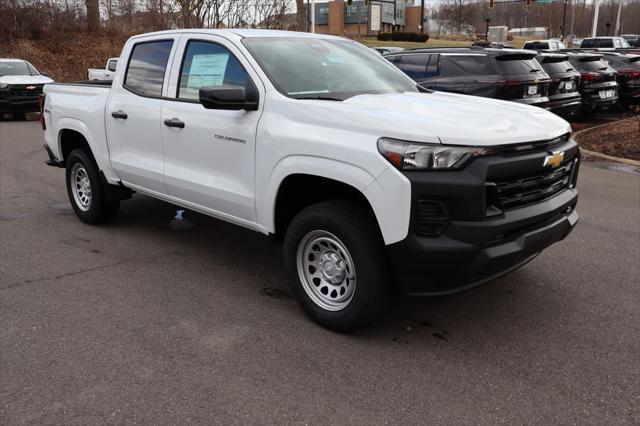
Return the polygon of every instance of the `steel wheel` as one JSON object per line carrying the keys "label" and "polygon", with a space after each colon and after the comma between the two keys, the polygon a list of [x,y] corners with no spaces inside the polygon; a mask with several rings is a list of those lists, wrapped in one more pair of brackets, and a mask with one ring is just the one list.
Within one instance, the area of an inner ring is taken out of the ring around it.
{"label": "steel wheel", "polygon": [[297,254],[297,267],[300,280],[306,293],[315,304],[328,311],[340,311],[349,305],[355,292],[356,282],[356,273],[354,263],[345,245],[334,235],[326,231],[316,230],[306,234],[299,244]]}
{"label": "steel wheel", "polygon": [[70,176],[70,181],[72,192],[75,202],[79,209],[86,212],[91,206],[92,195],[91,184],[88,173],[83,165],[79,163],[75,163],[72,168]]}

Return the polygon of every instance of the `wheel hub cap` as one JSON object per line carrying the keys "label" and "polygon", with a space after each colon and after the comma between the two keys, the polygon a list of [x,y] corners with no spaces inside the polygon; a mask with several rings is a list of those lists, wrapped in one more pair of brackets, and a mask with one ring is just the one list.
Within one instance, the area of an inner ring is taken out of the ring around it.
{"label": "wheel hub cap", "polygon": [[309,233],[302,239],[298,247],[297,262],[299,277],[304,290],[313,302],[322,308],[331,311],[337,311],[345,308],[350,302],[355,292],[356,282],[355,265],[345,245],[334,235],[328,232],[317,230]]}
{"label": "wheel hub cap", "polygon": [[70,176],[70,183],[71,189],[75,203],[82,211],[88,211],[91,205],[92,193],[90,180],[86,170],[82,164],[78,163],[73,165]]}

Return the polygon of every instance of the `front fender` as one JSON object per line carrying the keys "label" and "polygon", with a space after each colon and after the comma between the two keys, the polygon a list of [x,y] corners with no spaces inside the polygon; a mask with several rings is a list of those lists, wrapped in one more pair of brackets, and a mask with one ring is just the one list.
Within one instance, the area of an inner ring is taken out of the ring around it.
{"label": "front fender", "polygon": [[263,183],[263,190],[257,192],[257,198],[256,202],[258,223],[271,232],[275,232],[275,211],[278,192],[285,178],[292,175],[299,174],[316,176],[331,179],[349,185],[362,193],[369,203],[374,213],[384,239],[385,244],[392,244],[405,238],[408,231],[411,189],[409,181],[397,171],[389,173],[390,167],[386,169],[378,176],[373,176],[367,171],[352,164],[341,162],[336,160],[312,156],[288,156],[279,161],[275,166],[267,182]]}

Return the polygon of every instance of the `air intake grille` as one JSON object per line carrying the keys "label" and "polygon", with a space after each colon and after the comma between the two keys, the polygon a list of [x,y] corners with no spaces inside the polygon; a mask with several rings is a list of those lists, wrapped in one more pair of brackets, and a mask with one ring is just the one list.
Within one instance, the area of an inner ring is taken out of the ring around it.
{"label": "air intake grille", "polygon": [[417,235],[424,236],[436,236],[441,234],[447,226],[448,220],[446,212],[442,203],[436,201],[418,200],[416,207],[416,220],[415,231]]}
{"label": "air intake grille", "polygon": [[539,173],[521,176],[516,176],[493,181],[498,192],[501,208],[505,209],[517,207],[541,201],[554,195],[567,188],[570,184],[574,162],[570,161],[557,168]]}

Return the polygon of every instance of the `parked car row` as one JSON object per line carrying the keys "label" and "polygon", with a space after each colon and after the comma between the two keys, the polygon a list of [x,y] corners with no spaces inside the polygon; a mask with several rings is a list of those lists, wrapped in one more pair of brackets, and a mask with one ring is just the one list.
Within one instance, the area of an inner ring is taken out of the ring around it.
{"label": "parked car row", "polygon": [[579,112],[588,113],[618,105],[626,106],[640,101],[640,55],[608,51],[591,51],[587,49],[557,50],[562,44],[555,40],[542,40],[530,43],[531,48],[545,48],[551,46],[554,51],[474,47],[462,48],[458,47],[413,49],[382,55],[388,60],[425,88],[435,90],[507,100],[546,108],[559,115],[567,117]]}

